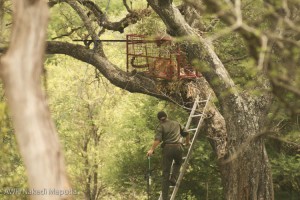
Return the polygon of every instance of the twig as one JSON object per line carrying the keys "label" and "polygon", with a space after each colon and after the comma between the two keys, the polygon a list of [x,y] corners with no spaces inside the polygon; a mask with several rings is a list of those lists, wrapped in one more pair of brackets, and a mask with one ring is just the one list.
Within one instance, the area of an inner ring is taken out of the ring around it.
{"label": "twig", "polygon": [[53,38],[51,39],[53,40],[60,39],[58,38],[66,37],[71,35],[76,31],[82,28],[83,27],[79,27],[75,28],[71,29],[72,30],[66,33]]}

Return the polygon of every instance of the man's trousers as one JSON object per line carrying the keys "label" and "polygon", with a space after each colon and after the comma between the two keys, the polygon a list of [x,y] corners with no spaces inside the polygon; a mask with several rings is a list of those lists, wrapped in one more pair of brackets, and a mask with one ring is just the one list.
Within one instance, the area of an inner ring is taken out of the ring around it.
{"label": "man's trousers", "polygon": [[[162,154],[162,168],[163,172],[162,183],[162,194],[163,200],[169,200],[169,192],[170,180],[176,181],[178,177],[180,170],[180,168],[182,163],[182,159],[183,149],[181,145],[182,144],[167,144],[163,147]],[[174,163],[171,173],[171,169],[172,163],[174,159]],[[171,175],[170,177],[170,171]]]}

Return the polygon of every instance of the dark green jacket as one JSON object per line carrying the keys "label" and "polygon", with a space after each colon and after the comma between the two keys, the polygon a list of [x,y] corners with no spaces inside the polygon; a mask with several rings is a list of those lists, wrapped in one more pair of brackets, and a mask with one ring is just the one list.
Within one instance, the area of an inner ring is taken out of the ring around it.
{"label": "dark green jacket", "polygon": [[161,122],[160,123],[157,128],[156,131],[155,140],[157,140],[161,141],[166,144],[171,143],[180,143],[181,138],[180,131],[181,125],[176,121],[175,121],[167,119],[165,121]]}

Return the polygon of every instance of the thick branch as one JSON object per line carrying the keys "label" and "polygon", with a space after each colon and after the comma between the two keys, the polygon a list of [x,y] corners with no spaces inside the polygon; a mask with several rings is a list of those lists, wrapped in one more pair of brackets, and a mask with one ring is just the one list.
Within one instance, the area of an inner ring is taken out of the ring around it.
{"label": "thick branch", "polygon": [[92,50],[88,49],[83,46],[62,42],[48,42],[47,51],[48,54],[63,54],[68,55],[74,58],[90,64],[97,68],[107,79],[115,85],[119,87],[127,90],[131,92],[137,92],[154,96],[163,99],[167,99],[167,97],[159,91],[154,80],[137,74],[133,75],[129,73],[127,73],[120,69],[116,66],[111,63]]}

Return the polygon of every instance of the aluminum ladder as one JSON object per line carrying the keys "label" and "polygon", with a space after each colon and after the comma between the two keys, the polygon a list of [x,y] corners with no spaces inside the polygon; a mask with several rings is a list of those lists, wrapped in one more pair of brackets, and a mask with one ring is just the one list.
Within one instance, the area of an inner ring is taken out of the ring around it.
{"label": "aluminum ladder", "polygon": [[[184,158],[184,162],[181,167],[180,172],[172,193],[170,200],[175,200],[175,197],[177,193],[181,182],[188,166],[188,163],[191,157],[192,151],[194,146],[197,139],[198,133],[199,135],[201,125],[205,117],[205,114],[207,106],[211,97],[210,93],[208,97],[206,100],[200,100],[198,95],[196,98],[191,111],[187,122],[185,128],[185,130],[191,133],[194,133],[192,139],[192,141],[188,150],[187,154]],[[199,120],[196,128],[190,128],[191,123],[193,118],[199,117]],[[158,200],[162,200],[162,193],[160,193],[160,196]],[[172,163],[171,172],[172,172],[173,165]]]}

